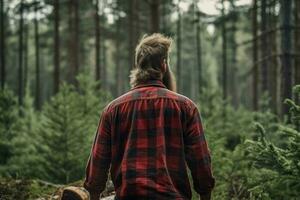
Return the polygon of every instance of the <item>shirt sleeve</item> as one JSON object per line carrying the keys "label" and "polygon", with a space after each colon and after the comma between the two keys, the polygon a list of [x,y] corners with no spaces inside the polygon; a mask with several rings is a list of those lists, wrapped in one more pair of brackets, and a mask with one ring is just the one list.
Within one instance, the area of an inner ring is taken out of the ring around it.
{"label": "shirt sleeve", "polygon": [[195,106],[192,111],[188,112],[186,127],[184,138],[185,148],[186,161],[191,171],[195,191],[199,194],[202,195],[209,193],[214,188],[215,180],[212,174],[211,159],[207,143],[205,139],[203,127],[201,121],[200,115],[198,110]]}
{"label": "shirt sleeve", "polygon": [[109,168],[111,163],[111,134],[110,132],[111,128],[110,120],[107,112],[104,111],[100,119],[97,130],[95,138],[89,159],[87,164],[86,171],[86,176],[84,186],[91,194],[98,194],[102,193],[105,188],[108,175]]}

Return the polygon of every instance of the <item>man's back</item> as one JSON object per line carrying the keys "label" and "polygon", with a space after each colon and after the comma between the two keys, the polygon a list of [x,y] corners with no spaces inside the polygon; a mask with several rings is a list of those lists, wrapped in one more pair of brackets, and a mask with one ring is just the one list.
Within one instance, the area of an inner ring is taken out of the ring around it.
{"label": "man's back", "polygon": [[180,199],[191,199],[191,192],[186,165],[186,162],[191,170],[195,189],[200,194],[206,194],[213,188],[214,182],[211,172],[210,157],[204,136],[199,114],[197,109],[193,102],[187,98],[165,88],[161,81],[149,81],[145,84],[139,85],[124,95],[113,101],[107,106],[101,118],[98,130],[98,135],[95,141],[92,154],[88,165],[87,174],[86,187],[93,191],[93,186],[102,187],[101,183],[97,183],[95,176],[102,180],[105,175],[105,170],[111,163],[111,176],[115,187],[117,199],[157,199],[161,200]]}

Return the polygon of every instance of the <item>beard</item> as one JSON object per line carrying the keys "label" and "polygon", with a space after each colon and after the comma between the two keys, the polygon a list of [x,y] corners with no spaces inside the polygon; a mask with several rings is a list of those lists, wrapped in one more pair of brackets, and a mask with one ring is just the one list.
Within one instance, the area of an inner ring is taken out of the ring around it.
{"label": "beard", "polygon": [[177,92],[176,81],[175,82],[175,77],[173,73],[170,69],[171,68],[167,67],[167,71],[164,73],[162,81],[163,83],[167,88],[168,89],[174,92]]}

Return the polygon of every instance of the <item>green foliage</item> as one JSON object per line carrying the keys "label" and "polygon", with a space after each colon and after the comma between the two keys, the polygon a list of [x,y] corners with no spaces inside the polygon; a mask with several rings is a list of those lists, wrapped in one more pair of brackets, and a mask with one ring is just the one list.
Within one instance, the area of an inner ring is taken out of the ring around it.
{"label": "green foliage", "polygon": [[[213,195],[215,199],[298,199],[300,188],[299,180],[300,174],[300,144],[299,122],[300,116],[300,106],[292,100],[284,101],[290,106],[291,118],[291,123],[286,123],[280,122],[279,117],[274,114],[268,107],[268,99],[263,100],[261,106],[264,107],[263,112],[251,112],[241,108],[235,109],[221,100],[219,92],[210,92],[204,90],[202,95],[206,98],[201,100],[202,104],[200,108],[204,120],[206,136],[211,150],[214,174],[216,178],[216,186]],[[294,88],[296,98],[300,93],[300,86]],[[253,121],[257,121],[253,128]]]}
{"label": "green foliage", "polygon": [[12,92],[13,91],[7,90],[9,89],[5,89],[0,91],[0,114],[1,112],[0,121],[1,125],[0,127],[1,135],[2,136],[5,138],[10,139],[13,137],[12,125],[16,119],[17,117],[16,103],[16,99]]}
{"label": "green foliage", "polygon": [[[299,163],[299,150],[295,146],[299,147],[299,140],[296,136],[295,127],[297,127],[299,112],[299,107],[291,100],[287,101],[291,106],[293,124],[280,125],[278,117],[265,107],[264,112],[254,112],[248,111],[242,108],[236,109],[222,101],[218,92],[213,92],[204,90],[202,95],[206,98],[201,100],[200,108],[204,122],[206,135],[211,152],[212,158],[213,169],[216,180],[216,186],[213,195],[215,199],[278,199],[284,199],[288,197],[292,199],[299,195],[296,191],[299,191],[299,177]],[[259,122],[253,126],[253,121]],[[282,171],[280,174],[277,170]],[[290,148],[293,147],[293,152]]]}
{"label": "green foliage", "polygon": [[[20,177],[28,178],[33,177],[39,177],[43,170],[39,167],[40,157],[36,148],[37,144],[36,137],[38,133],[37,129],[40,124],[38,119],[40,114],[34,110],[33,105],[33,100],[27,92],[24,101],[24,105],[21,109],[22,114],[15,123],[14,132],[16,132],[15,137],[11,140],[11,144],[13,147],[12,156],[7,164],[6,174],[15,178]],[[36,166],[36,168],[32,170],[32,166]]]}
{"label": "green foliage", "polygon": [[1,200],[11,200],[36,199],[40,198],[42,199],[47,198],[47,199],[57,190],[57,186],[50,184],[45,183],[41,181],[33,180],[16,180],[0,179],[0,194]]}
{"label": "green foliage", "polygon": [[53,182],[64,183],[72,182],[78,180],[83,177],[86,163],[87,160],[99,117],[99,114],[104,105],[107,100],[107,97],[96,90],[97,85],[92,83],[86,76],[82,75],[79,79],[80,86],[78,90],[66,84],[62,85],[60,92],[47,103],[43,109],[42,116],[42,124],[39,131],[40,132],[39,141],[40,145],[39,148],[42,153],[43,161],[43,165],[47,176],[45,178]]}
{"label": "green foliage", "polygon": [[15,121],[16,121],[18,120],[16,99],[11,90],[6,89],[2,89],[4,90],[0,90],[0,170],[2,171],[3,166],[7,164],[8,160],[11,158],[12,154],[12,149],[13,147],[11,143],[12,140],[15,135],[14,129]]}
{"label": "green foliage", "polygon": [[[258,184],[252,190],[258,195],[261,193],[265,193],[272,199],[276,198],[281,199],[289,198],[290,199],[296,199],[300,194],[300,177],[300,136],[299,127],[300,107],[293,101],[288,98],[285,102],[290,106],[291,124],[278,124],[279,131],[284,141],[280,146],[275,144],[266,138],[266,131],[261,124],[256,124],[257,131],[261,134],[258,140],[247,140],[247,149],[249,153],[249,158],[252,162],[253,166],[258,169],[262,169],[264,171],[268,171],[269,174],[263,182],[255,182]],[[295,96],[298,96],[300,92],[299,86],[294,87]]]}
{"label": "green foliage", "polygon": [[28,92],[25,97],[24,106],[20,108],[22,115],[18,116],[18,108],[14,97],[11,91],[5,90],[1,91],[0,96],[0,107],[1,111],[0,118],[0,128],[1,138],[0,143],[1,157],[0,172],[1,176],[17,178],[37,178],[58,183],[66,183],[78,180],[83,177],[86,163],[94,136],[101,111],[108,101],[110,97],[108,94],[98,89],[99,84],[91,79],[85,73],[78,76],[79,84],[77,90],[72,86],[65,84],[61,85],[61,90],[49,102],[45,104],[40,112],[33,109],[33,101]]}
{"label": "green foliage", "polygon": [[83,156],[83,145],[87,137],[83,119],[84,117],[79,108],[82,106],[78,100],[78,95],[71,86],[63,85],[60,92],[56,96],[52,98],[50,102],[46,104],[43,110],[43,118],[40,130],[41,134],[39,139],[41,144],[39,148],[42,152],[46,174],[48,175],[47,179],[53,181],[57,182],[61,181],[65,183],[79,179],[82,175],[82,166],[84,161],[80,162],[80,159],[84,160],[86,157]]}
{"label": "green foliage", "polygon": [[243,141],[247,138],[253,137],[253,128],[251,125],[254,118],[254,113],[246,110],[242,108],[236,109],[222,101],[220,92],[216,91],[203,90],[202,95],[204,98],[199,101],[202,103],[199,107],[202,115],[205,128],[205,135],[208,141],[209,147],[211,152],[213,169],[214,175],[216,179],[216,186],[213,193],[214,199],[248,199],[250,195],[249,191],[247,189],[247,177],[250,170],[250,166],[245,158],[247,153],[244,150]]}

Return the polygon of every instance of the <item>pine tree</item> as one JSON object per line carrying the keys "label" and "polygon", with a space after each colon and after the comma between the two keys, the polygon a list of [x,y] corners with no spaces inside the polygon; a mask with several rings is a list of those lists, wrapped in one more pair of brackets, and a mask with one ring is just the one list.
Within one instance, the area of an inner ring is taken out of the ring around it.
{"label": "pine tree", "polygon": [[79,161],[81,152],[81,141],[83,138],[85,131],[80,120],[83,117],[76,106],[80,106],[77,102],[77,96],[72,87],[71,86],[63,85],[60,92],[53,98],[50,103],[46,105],[43,113],[44,121],[43,119],[41,130],[42,134],[40,140],[40,146],[44,161],[44,166],[49,179],[55,182],[60,182],[67,183],[79,179],[82,174],[81,170],[83,163]]}
{"label": "pine tree", "polygon": [[[13,177],[18,178],[44,178],[45,174],[44,170],[41,165],[39,165],[42,159],[36,147],[39,145],[37,140],[38,128],[40,125],[39,120],[40,113],[35,111],[34,106],[34,99],[30,95],[28,91],[24,97],[24,106],[22,107],[22,111],[23,115],[15,122],[14,130],[15,134],[10,143],[13,147],[12,151],[12,155],[7,164],[6,169],[6,174]],[[33,169],[32,166],[36,166]]]}
{"label": "pine tree", "polygon": [[2,90],[0,90],[0,174],[2,174],[2,170],[3,166],[7,164],[12,155],[13,145],[12,147],[11,142],[14,136],[15,136],[14,127],[18,117],[17,114],[17,103],[16,98],[10,90],[6,89]]}
{"label": "pine tree", "polygon": [[97,122],[102,107],[107,100],[107,96],[102,93],[97,93],[97,83],[92,81],[88,76],[80,75],[78,78],[79,86],[76,91],[73,86],[63,84],[60,91],[51,100],[48,104],[46,104],[42,112],[42,123],[40,130],[39,144],[37,148],[42,152],[43,162],[42,162],[47,176],[45,177],[48,180],[58,183],[67,183],[81,179],[83,176],[86,163],[90,150],[95,131],[97,127]]}
{"label": "pine tree", "polygon": [[[251,140],[247,140],[249,156],[253,163],[254,167],[261,169],[266,169],[270,171],[273,175],[269,177],[268,181],[272,181],[273,186],[269,192],[270,195],[280,195],[276,197],[280,199],[288,197],[292,199],[300,196],[300,185],[298,184],[300,180],[300,170],[299,166],[300,150],[300,133],[298,127],[300,119],[300,105],[298,105],[290,99],[285,100],[285,102],[288,105],[291,116],[292,114],[291,120],[292,124],[287,124],[279,125],[279,130],[282,135],[282,139],[284,139],[284,143],[280,145],[270,141],[266,136],[266,132],[264,128],[260,124],[256,124],[257,129],[260,134],[259,140],[255,141]],[[299,96],[300,92],[300,84],[294,88],[295,95]],[[265,183],[261,182],[257,187],[263,188]],[[280,192],[276,191],[277,186],[281,188]]]}

